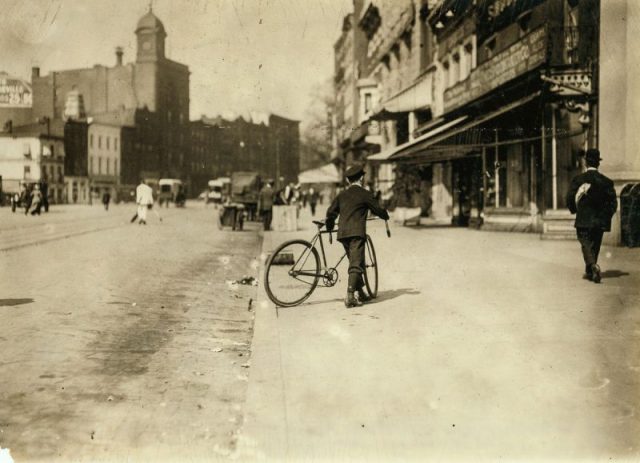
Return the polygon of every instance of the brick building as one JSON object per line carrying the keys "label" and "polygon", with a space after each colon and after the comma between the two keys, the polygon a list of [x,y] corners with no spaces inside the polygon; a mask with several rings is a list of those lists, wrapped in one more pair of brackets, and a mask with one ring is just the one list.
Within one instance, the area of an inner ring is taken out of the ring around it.
{"label": "brick building", "polygon": [[191,149],[187,168],[191,185],[190,193],[195,196],[206,187],[207,181],[219,177],[229,177],[233,171],[258,171],[264,179],[270,177],[276,179],[283,177],[285,182],[297,182],[300,161],[299,122],[272,114],[252,113],[238,117],[217,117],[213,118],[203,117],[199,120],[192,121],[190,135]]}
{"label": "brick building", "polygon": [[122,50],[116,47],[116,62],[114,66],[97,65],[91,68],[58,71],[42,76],[38,67],[32,69],[33,117],[47,117],[55,121],[63,118],[68,95],[77,91],[82,97],[87,117],[126,112],[136,122],[141,121],[142,127],[135,129],[136,139],[131,142],[134,155],[138,157],[137,171],[129,173],[121,163],[120,173],[132,177],[124,180],[136,183],[140,175],[154,178],[167,177],[183,177],[188,148],[189,112],[189,71],[187,66],[168,59],[165,53],[166,31],[163,24],[151,10],[138,21],[135,31],[137,39],[136,62],[124,64]]}
{"label": "brick building", "polygon": [[384,190],[384,182],[391,180],[395,204],[420,207],[423,215],[445,222],[489,228],[543,232],[546,237],[570,231],[570,216],[564,212],[564,195],[571,177],[581,170],[579,153],[586,147],[597,146],[596,114],[598,105],[597,93],[599,6],[598,0],[536,0],[505,2],[500,0],[376,1],[365,2],[358,12],[358,2],[354,2],[354,15],[367,38],[367,53],[354,61],[366,64],[358,78],[374,81],[380,103],[364,115],[362,124],[381,123],[380,152],[367,157],[378,187]]}

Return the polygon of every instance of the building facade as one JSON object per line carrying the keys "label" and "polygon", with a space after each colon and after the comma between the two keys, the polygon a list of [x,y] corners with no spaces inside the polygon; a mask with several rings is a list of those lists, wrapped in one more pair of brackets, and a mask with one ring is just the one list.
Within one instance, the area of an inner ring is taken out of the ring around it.
{"label": "building facade", "polygon": [[[47,75],[41,75],[38,67],[32,69],[33,117],[47,117],[54,121],[64,118],[70,94],[79,94],[82,98],[84,110],[88,119],[103,114],[135,112],[134,119],[143,125],[137,130],[133,148],[141,158],[135,164],[139,170],[126,173],[134,178],[136,184],[140,176],[158,179],[162,177],[183,178],[188,146],[190,96],[189,91],[189,70],[187,66],[168,59],[165,52],[167,34],[163,24],[151,10],[139,20],[136,28],[137,52],[135,62],[124,64],[121,47],[116,48],[116,62],[114,66],[97,65],[91,68],[51,72]],[[113,177],[113,157],[102,152],[95,155],[95,163],[104,158],[103,172],[108,158],[112,174],[92,174]],[[104,177],[99,182],[107,184],[112,181]],[[92,150],[106,150],[96,146]],[[114,152],[112,143],[109,151]]]}
{"label": "building facade", "polygon": [[62,124],[49,121],[44,121],[43,123],[39,123],[17,127],[10,132],[0,132],[0,173],[3,183],[3,193],[18,193],[22,185],[29,185],[46,183],[48,187],[48,198],[51,203],[59,203],[64,202],[64,161],[65,157],[64,134],[64,128]]}
{"label": "building facade", "polygon": [[359,21],[368,38],[366,77],[378,83],[380,104],[367,121],[382,121],[381,152],[368,157],[370,171],[377,172],[377,181],[393,181],[393,202],[399,206],[420,207],[423,215],[443,222],[494,229],[537,231],[548,237],[573,233],[564,198],[571,178],[582,169],[580,154],[585,148],[597,146],[599,1],[595,0],[519,0],[506,2],[501,0],[451,0],[386,3],[381,0],[368,3]]}
{"label": "building facade", "polygon": [[194,196],[205,189],[208,181],[220,177],[229,177],[233,171],[257,171],[264,179],[272,178],[278,181],[282,176],[284,183],[297,182],[300,160],[299,122],[272,114],[252,113],[237,117],[203,117],[199,120],[192,121],[190,135],[191,148],[188,169],[191,188],[189,192]]}

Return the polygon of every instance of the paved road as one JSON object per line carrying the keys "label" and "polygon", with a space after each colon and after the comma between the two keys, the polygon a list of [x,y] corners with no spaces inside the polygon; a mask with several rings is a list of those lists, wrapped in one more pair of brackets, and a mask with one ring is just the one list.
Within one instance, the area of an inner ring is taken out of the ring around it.
{"label": "paved road", "polygon": [[13,216],[7,208],[1,209],[0,240],[2,244],[0,276],[0,447],[9,448],[16,461],[153,461],[209,460],[227,455],[234,449],[236,431],[242,422],[253,318],[248,302],[256,296],[254,286],[228,286],[225,281],[256,273],[260,239],[256,231],[234,232],[217,230],[213,210],[192,203],[187,209],[164,209],[162,225],[151,215],[147,227],[129,224],[132,207],[116,207],[107,213],[99,207],[56,208],[42,217]]}
{"label": "paved road", "polygon": [[[260,290],[255,326],[247,410],[238,458],[297,461],[462,461],[639,461],[640,451],[640,251],[606,247],[603,252],[604,284],[598,285],[582,280],[578,243],[540,241],[537,236],[444,228],[394,228],[392,240],[387,239],[381,226],[371,229],[381,266],[380,299],[362,308],[346,310],[342,302],[346,283],[343,279],[335,288],[319,288],[303,306],[275,310]],[[280,242],[295,236],[310,238],[312,231],[290,234],[274,233],[265,235],[264,252],[269,252]]]}

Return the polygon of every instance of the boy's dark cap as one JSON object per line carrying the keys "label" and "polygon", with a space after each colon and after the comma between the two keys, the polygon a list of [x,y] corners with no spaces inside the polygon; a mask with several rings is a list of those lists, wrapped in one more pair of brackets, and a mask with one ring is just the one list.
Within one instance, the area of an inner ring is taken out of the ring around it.
{"label": "boy's dark cap", "polygon": [[591,148],[586,151],[585,156],[585,157],[588,162],[593,162],[600,161],[603,159],[600,157],[600,153],[599,149]]}
{"label": "boy's dark cap", "polygon": [[350,178],[355,178],[364,175],[364,170],[362,166],[360,165],[355,165],[348,168],[345,173],[345,177]]}

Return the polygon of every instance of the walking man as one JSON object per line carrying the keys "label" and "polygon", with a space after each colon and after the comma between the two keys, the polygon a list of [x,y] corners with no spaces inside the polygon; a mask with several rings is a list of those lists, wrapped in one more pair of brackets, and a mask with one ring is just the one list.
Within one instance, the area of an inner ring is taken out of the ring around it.
{"label": "walking man", "polygon": [[345,173],[350,186],[338,195],[327,210],[326,223],[327,230],[333,230],[337,216],[341,217],[337,235],[345,250],[349,261],[347,294],[344,305],[348,308],[360,306],[371,299],[363,291],[364,284],[363,277],[365,261],[366,221],[369,210],[384,220],[388,220],[389,216],[386,210],[380,207],[373,194],[363,187],[364,169],[359,166],[351,166]]}
{"label": "walking man", "polygon": [[109,192],[107,191],[106,190],[103,194],[102,199],[103,204],[106,212],[109,208],[110,199],[111,201],[111,196]]}
{"label": "walking man", "polygon": [[319,194],[315,191],[313,187],[309,189],[308,193],[310,206],[312,217],[315,217]]}
{"label": "walking man", "polygon": [[258,209],[260,213],[263,220],[264,227],[264,231],[269,231],[271,226],[273,207],[274,191],[272,186],[273,180],[269,179],[261,190],[259,194],[258,203]]}
{"label": "walking man", "polygon": [[151,187],[147,185],[143,179],[140,183],[136,188],[136,194],[137,212],[130,221],[133,222],[138,218],[139,220],[139,224],[143,224],[146,225],[147,210],[153,206],[153,193]]}
{"label": "walking man", "polygon": [[597,283],[601,282],[601,270],[597,262],[604,232],[611,230],[611,219],[617,208],[617,199],[613,181],[597,171],[601,160],[599,149],[587,149],[585,159],[587,168],[585,172],[577,176],[572,181],[567,196],[567,204],[571,213],[576,214],[575,225],[577,232],[577,237],[581,245],[585,266],[584,278]]}

